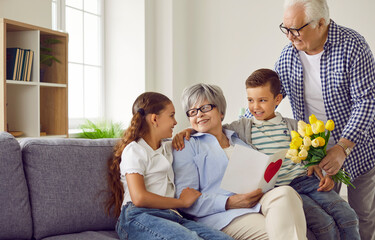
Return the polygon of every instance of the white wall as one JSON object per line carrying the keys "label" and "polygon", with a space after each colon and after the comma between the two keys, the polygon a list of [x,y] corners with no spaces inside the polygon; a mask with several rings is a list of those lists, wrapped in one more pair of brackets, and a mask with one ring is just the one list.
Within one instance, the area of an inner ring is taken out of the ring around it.
{"label": "white wall", "polygon": [[51,1],[49,0],[0,0],[0,18],[6,18],[18,21],[27,23],[38,26],[47,28],[51,28],[52,24],[52,18]]}
{"label": "white wall", "polygon": [[143,0],[109,0],[105,2],[105,59],[105,94],[106,98],[105,109],[105,117],[115,122],[122,122],[126,128],[130,122],[132,105],[137,96],[144,92],[145,88],[145,4]]}
{"label": "white wall", "polygon": [[[131,106],[135,98],[145,90],[162,92],[174,101],[177,113],[177,131],[186,127],[188,123],[180,105],[180,98],[183,88],[199,82],[218,84],[223,89],[228,103],[227,115],[224,121],[228,122],[237,119],[239,108],[247,106],[244,82],[250,73],[258,68],[265,67],[272,68],[282,48],[288,42],[277,27],[282,21],[282,0],[119,0],[105,0],[105,70],[106,118],[128,124],[131,116]],[[353,28],[365,37],[373,51],[375,50],[375,13],[375,0],[328,0],[332,18],[339,24]],[[0,16],[49,28],[51,27],[51,0],[0,0]],[[288,104],[285,99],[279,109],[284,115],[291,116]]]}
{"label": "white wall", "polygon": [[[147,66],[152,66],[147,70],[146,83],[147,90],[155,90],[165,93],[173,99],[177,113],[177,131],[189,125],[180,106],[180,98],[183,88],[199,82],[218,84],[223,90],[228,103],[227,115],[224,122],[235,120],[238,116],[239,108],[247,106],[244,81],[255,70],[263,67],[272,68],[283,47],[288,41],[278,28],[282,21],[283,9],[283,1],[267,0],[181,0],[177,1],[167,0],[160,0],[156,1],[148,0],[146,3],[148,16],[152,16],[152,21],[147,20],[146,37],[153,44],[148,44],[147,57]],[[328,0],[332,19],[337,23],[355,29],[366,38],[371,48],[375,51],[375,29],[372,25],[375,21],[375,0],[360,0],[356,1],[344,0]],[[292,116],[288,102],[284,100],[279,109],[286,116]]]}

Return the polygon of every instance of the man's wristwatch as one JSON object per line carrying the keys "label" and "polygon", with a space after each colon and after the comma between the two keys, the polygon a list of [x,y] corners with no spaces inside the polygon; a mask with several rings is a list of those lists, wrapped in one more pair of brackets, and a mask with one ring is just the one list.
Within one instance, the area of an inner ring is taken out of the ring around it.
{"label": "man's wristwatch", "polygon": [[340,141],[336,143],[338,144],[336,145],[338,145],[343,148],[346,155],[346,157],[348,157],[352,150],[353,149],[347,146],[347,145]]}

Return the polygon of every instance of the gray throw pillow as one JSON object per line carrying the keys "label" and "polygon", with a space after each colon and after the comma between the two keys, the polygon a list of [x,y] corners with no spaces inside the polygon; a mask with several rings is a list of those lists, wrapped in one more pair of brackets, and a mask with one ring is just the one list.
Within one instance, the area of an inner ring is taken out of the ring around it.
{"label": "gray throw pillow", "polygon": [[106,196],[105,189],[106,191],[106,167],[107,159],[111,156],[113,147],[117,140],[113,139],[87,140],[89,139],[63,139],[40,138],[36,139],[24,139],[21,143],[25,172],[28,180],[32,213],[34,225],[34,238],[39,239],[50,236],[88,231],[113,230],[117,219],[106,217],[103,203]]}
{"label": "gray throw pillow", "polygon": [[20,146],[17,140],[10,134],[6,132],[0,132],[0,239],[31,239],[32,235],[32,222],[29,199],[28,190],[23,168]]}

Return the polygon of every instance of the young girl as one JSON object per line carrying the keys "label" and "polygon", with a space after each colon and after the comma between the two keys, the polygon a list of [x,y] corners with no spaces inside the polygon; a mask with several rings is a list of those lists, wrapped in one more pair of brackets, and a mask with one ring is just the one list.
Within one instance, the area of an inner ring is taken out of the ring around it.
{"label": "young girl", "polygon": [[170,99],[161,94],[153,92],[147,92],[140,95],[135,101],[132,108],[133,116],[130,126],[125,132],[123,137],[116,145],[113,158],[108,161],[108,183],[111,193],[106,206],[107,213],[111,212],[114,205],[114,214],[119,218],[116,226],[116,230],[121,240],[122,239],[232,239],[229,236],[217,230],[212,229],[184,218],[174,209],[190,207],[202,193],[190,188],[184,189],[179,199],[175,198],[174,174],[172,167],[172,150],[170,141],[162,141],[162,139],[171,138],[173,129],[176,124],[174,107]]}

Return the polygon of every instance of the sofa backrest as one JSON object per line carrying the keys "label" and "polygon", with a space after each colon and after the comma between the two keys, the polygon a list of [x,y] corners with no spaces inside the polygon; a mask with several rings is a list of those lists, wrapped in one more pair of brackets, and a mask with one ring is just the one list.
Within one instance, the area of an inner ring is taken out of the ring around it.
{"label": "sofa backrest", "polygon": [[32,222],[29,199],[28,190],[23,168],[20,145],[16,139],[10,134],[6,132],[0,132],[0,239],[31,239],[32,235]]}
{"label": "sofa backrest", "polygon": [[21,140],[21,144],[25,173],[29,188],[34,233],[33,235],[37,240],[45,237],[84,231],[101,230],[114,230],[116,219],[105,216],[103,203],[106,196],[106,167],[107,159],[111,156],[113,147],[118,139],[101,139],[97,140],[81,139],[68,139],[34,138]]}

